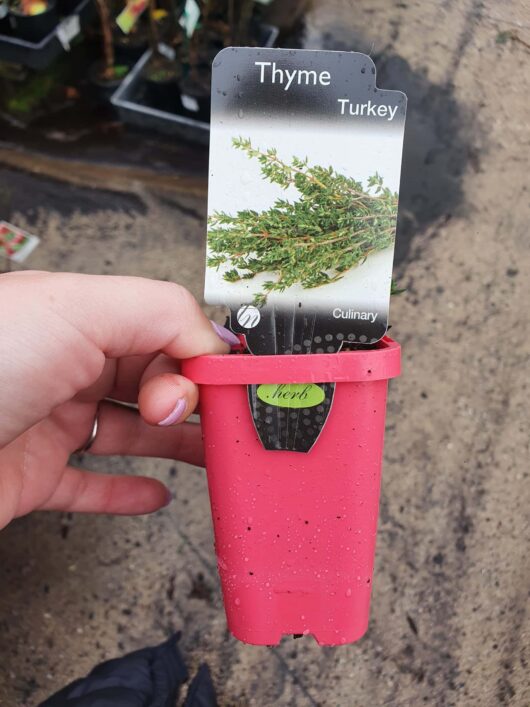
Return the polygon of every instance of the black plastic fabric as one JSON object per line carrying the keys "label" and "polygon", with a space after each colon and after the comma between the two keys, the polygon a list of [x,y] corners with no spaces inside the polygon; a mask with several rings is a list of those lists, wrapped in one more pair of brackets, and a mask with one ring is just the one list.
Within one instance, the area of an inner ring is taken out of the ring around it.
{"label": "black plastic fabric", "polygon": [[216,695],[209,668],[207,664],[202,664],[199,669],[189,688],[186,700],[183,707],[217,707]]}
{"label": "black plastic fabric", "polygon": [[[120,658],[109,660],[97,666],[85,677],[71,683],[54,695],[41,703],[39,707],[174,707],[178,696],[180,686],[188,679],[187,669],[178,649],[177,644],[180,634],[176,634],[160,645],[139,650]],[[216,707],[215,694],[207,666],[202,666],[190,688],[186,703],[187,707]],[[193,688],[198,697],[188,702]]]}

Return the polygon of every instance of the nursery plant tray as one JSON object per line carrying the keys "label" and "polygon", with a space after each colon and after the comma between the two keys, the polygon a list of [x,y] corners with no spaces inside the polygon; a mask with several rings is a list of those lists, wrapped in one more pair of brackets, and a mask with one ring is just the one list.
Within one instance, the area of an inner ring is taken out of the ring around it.
{"label": "nursery plant tray", "polygon": [[[176,136],[203,144],[208,144],[210,126],[209,122],[198,120],[183,114],[170,112],[157,108],[150,102],[143,85],[141,78],[143,70],[153,53],[149,49],[142,56],[132,69],[111,98],[111,102],[117,109],[120,117],[123,122],[139,128],[150,130],[167,135]],[[273,47],[280,31],[275,26],[260,24],[257,29],[257,40],[260,45],[266,47]]]}
{"label": "nursery plant tray", "polygon": [[[45,70],[66,48],[60,40],[62,26],[64,34],[72,40],[75,38],[74,33],[78,34],[96,17],[96,11],[94,0],[81,0],[68,17],[63,17],[52,32],[37,43],[30,42],[19,38],[14,35],[0,35],[0,60],[12,63],[21,64],[36,70]],[[78,18],[79,26],[74,18]]]}

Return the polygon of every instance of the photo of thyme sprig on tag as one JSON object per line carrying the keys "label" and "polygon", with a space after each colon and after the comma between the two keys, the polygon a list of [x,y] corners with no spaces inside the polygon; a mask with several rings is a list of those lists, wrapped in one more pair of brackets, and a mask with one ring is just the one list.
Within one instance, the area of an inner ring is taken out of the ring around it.
{"label": "photo of thyme sprig on tag", "polygon": [[301,196],[296,202],[278,198],[270,208],[259,212],[251,209],[242,210],[233,215],[218,210],[208,217],[209,267],[216,268],[227,264],[231,266],[222,277],[232,283],[254,278],[258,273],[273,272],[276,277],[263,283],[262,290],[254,296],[254,305],[264,305],[270,292],[282,292],[296,283],[306,289],[320,287],[340,280],[346,272],[363,263],[372,254],[394,244],[398,196],[383,184],[382,178],[376,173],[367,180],[367,189],[359,182],[335,171],[333,167],[311,166],[307,159],[292,158],[290,162],[282,161],[273,147],[263,151],[253,147],[250,140],[238,137],[231,140],[234,147],[245,152],[248,157],[259,161],[263,178],[285,189],[293,185]]}

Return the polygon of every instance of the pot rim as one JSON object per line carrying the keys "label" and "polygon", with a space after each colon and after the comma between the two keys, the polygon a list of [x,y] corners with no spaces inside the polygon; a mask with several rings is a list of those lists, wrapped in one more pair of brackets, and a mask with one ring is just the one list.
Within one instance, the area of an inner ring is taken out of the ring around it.
{"label": "pot rim", "polygon": [[249,384],[284,383],[366,382],[390,379],[399,375],[401,370],[401,348],[399,344],[388,337],[384,337],[374,349],[346,351],[333,354],[285,355],[271,355],[257,356],[250,354],[237,354],[202,356],[181,361],[182,374],[196,383],[217,386]]}

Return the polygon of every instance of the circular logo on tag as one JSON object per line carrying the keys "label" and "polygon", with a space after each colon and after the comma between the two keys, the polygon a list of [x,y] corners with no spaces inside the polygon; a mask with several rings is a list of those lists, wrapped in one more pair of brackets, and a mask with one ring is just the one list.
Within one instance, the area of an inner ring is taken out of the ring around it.
{"label": "circular logo on tag", "polygon": [[237,315],[237,321],[239,325],[245,328],[250,329],[256,327],[260,321],[261,317],[260,310],[256,307],[252,305],[244,305],[238,310]]}

